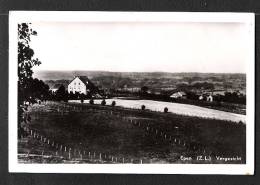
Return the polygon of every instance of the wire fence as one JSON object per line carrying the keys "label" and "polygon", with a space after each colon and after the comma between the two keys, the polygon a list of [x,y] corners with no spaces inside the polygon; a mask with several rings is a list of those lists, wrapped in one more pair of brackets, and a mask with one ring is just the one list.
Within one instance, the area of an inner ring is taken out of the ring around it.
{"label": "wire fence", "polygon": [[[25,131],[32,137],[42,143],[49,146],[54,150],[50,156],[44,150],[40,153],[19,154],[20,157],[25,156],[30,157],[34,156],[37,157],[41,156],[47,158],[51,156],[54,158],[58,158],[67,161],[71,161],[97,163],[130,163],[135,164],[150,163],[154,163],[153,159],[145,158],[130,158],[119,156],[112,155],[107,153],[104,153],[97,151],[81,150],[83,149],[72,148],[63,144],[58,143],[51,139],[46,136],[40,134],[39,131],[35,130],[25,127]],[[199,144],[191,142],[177,134],[172,134],[157,127],[155,127],[147,121],[140,121],[136,119],[127,117],[121,116],[119,112],[112,110],[108,110],[103,113],[115,116],[125,121],[134,126],[144,130],[148,135],[164,141],[168,143],[173,146],[183,147],[184,149],[206,155],[208,153],[205,147],[199,145]],[[48,101],[43,103],[42,106],[45,107],[42,111],[32,112],[34,111],[25,112],[26,116],[30,116],[30,114],[34,114],[36,118],[47,112],[50,114],[56,114],[63,115],[67,113],[72,111],[79,112],[89,111],[86,106],[79,104],[74,104],[55,102]],[[46,109],[45,105],[51,105]]]}

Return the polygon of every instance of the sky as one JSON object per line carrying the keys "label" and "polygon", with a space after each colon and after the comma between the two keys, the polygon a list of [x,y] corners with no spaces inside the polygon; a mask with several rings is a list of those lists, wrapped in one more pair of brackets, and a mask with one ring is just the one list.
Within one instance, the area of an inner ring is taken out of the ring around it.
{"label": "sky", "polygon": [[207,23],[155,22],[69,22],[32,22],[32,28],[37,31],[38,35],[31,38],[31,46],[35,53],[35,57],[39,58],[42,64],[34,68],[36,70],[75,70],[98,71],[133,72],[203,72],[226,73],[245,73],[246,52],[246,26],[241,23]]}

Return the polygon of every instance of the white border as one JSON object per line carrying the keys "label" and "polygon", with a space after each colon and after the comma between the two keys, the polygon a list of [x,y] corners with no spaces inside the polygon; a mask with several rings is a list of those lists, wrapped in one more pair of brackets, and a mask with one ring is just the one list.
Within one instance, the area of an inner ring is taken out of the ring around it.
{"label": "white border", "polygon": [[[151,12],[64,12],[24,11],[11,11],[9,14],[9,172],[56,173],[123,173],[146,174],[231,174],[254,175],[254,134],[255,112],[255,47],[254,43],[255,35],[255,17],[253,13],[197,13]],[[247,113],[246,124],[247,128],[246,133],[246,157],[246,164],[170,164],[19,164],[17,158],[17,79],[17,24],[23,22],[35,22],[33,21],[68,22],[151,22],[237,22],[246,23],[249,32],[247,45],[248,50],[247,81]]]}

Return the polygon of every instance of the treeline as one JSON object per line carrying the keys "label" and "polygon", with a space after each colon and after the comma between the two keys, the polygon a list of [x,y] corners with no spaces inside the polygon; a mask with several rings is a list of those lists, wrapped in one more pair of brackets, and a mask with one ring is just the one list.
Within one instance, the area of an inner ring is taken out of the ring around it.
{"label": "treeline", "polygon": [[183,90],[186,91],[193,89],[204,89],[213,90],[215,88],[213,83],[205,82],[195,82],[197,83],[189,84],[185,83],[181,83],[177,84],[177,89]]}
{"label": "treeline", "polygon": [[30,78],[25,81],[24,82],[22,87],[20,87],[21,85],[22,84],[18,83],[18,99],[23,100],[25,100],[30,103],[36,103],[38,99],[42,101],[47,100],[51,98],[51,94],[49,88],[49,86],[43,82],[43,81],[36,78]]}
{"label": "treeline", "polygon": [[[148,93],[148,87],[144,86],[142,87],[140,92],[124,92],[110,91],[110,93],[106,94],[101,90],[89,92],[87,95],[78,93],[79,92],[73,93],[68,93],[64,85],[61,85],[56,92],[51,92],[49,86],[42,81],[36,78],[31,78],[26,80],[26,84],[23,84],[23,91],[19,92],[19,98],[29,100],[36,101],[36,99],[43,101],[46,100],[62,101],[66,102],[69,100],[81,100],[95,98],[109,97],[120,96],[134,96],[139,97],[145,99],[149,99],[163,101],[188,101],[186,100],[177,100],[170,98],[170,94],[166,92],[161,94]],[[239,104],[246,104],[246,96],[240,94],[236,92],[227,92],[223,95],[213,95],[214,102],[225,102]],[[187,95],[186,94],[186,99],[190,100],[199,101],[199,95],[191,91],[185,91]],[[209,87],[209,83],[203,83],[201,84],[196,84],[197,87],[201,87],[201,85]],[[102,95],[101,97],[95,97],[96,93]]]}
{"label": "treeline", "polygon": [[[142,99],[146,99],[171,102],[185,103],[189,103],[198,105],[201,104],[205,104],[205,101],[200,101],[199,99],[199,95],[191,91],[185,91],[186,93],[186,97],[185,99],[181,98],[175,99],[170,97],[171,94],[169,92],[165,92],[161,94],[157,94],[149,93],[147,92],[147,88],[142,87],[140,92],[118,92],[114,91],[112,95],[115,96],[119,96],[132,97],[130,96],[138,97]],[[213,95],[213,102],[207,102],[213,104],[219,104],[219,106],[221,102],[232,103],[237,104],[241,104],[245,105],[246,103],[246,95],[242,95],[236,92],[227,92],[223,94],[225,95]]]}
{"label": "treeline", "polygon": [[[31,78],[27,80],[26,80],[24,85],[23,86],[22,90],[19,90],[22,88],[18,88],[19,94],[18,98],[22,100],[27,100],[27,102],[31,104],[48,100],[57,101],[62,101],[66,102],[71,99],[75,100],[83,99],[87,99],[92,97],[92,92],[87,95],[78,93],[77,91],[74,95],[74,93],[68,93],[63,85],[62,84],[56,92],[52,92],[47,84],[46,85],[43,81],[36,78]],[[19,87],[19,82],[18,85]]]}
{"label": "treeline", "polygon": [[[238,104],[246,104],[246,95],[241,95],[236,92],[225,92],[224,95],[213,95],[213,102],[218,103],[224,102]],[[156,95],[154,94],[143,94],[142,92],[141,96],[145,98],[146,97],[152,99],[154,99],[166,101],[176,101],[181,102],[190,100],[199,102],[203,102],[204,101],[199,101],[199,96],[201,96],[196,94],[196,93],[189,91],[187,91],[186,94],[186,99],[176,99],[170,98],[169,94]]]}
{"label": "treeline", "polygon": [[61,101],[68,102],[68,100],[79,100],[90,99],[94,96],[100,93],[98,89],[96,89],[96,88],[86,94],[81,93],[77,92],[73,93],[72,92],[68,93],[68,92],[64,86],[62,85],[61,85],[56,92],[50,92],[50,99],[56,101]]}

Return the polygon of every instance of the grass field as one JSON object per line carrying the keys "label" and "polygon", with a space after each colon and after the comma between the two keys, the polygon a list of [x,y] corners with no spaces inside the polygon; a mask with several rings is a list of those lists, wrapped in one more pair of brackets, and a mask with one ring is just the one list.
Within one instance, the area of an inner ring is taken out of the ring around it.
{"label": "grass field", "polygon": [[[49,138],[57,143],[77,151],[85,151],[105,154],[108,156],[115,156],[118,158],[137,160],[141,159],[145,163],[241,163],[245,163],[246,139],[246,125],[229,121],[210,119],[179,115],[171,113],[163,113],[145,110],[146,111],[117,107],[72,103],[46,102],[48,103],[41,105],[33,105],[29,110],[31,121],[28,125],[28,127]],[[55,151],[39,142],[34,142],[33,137],[27,137],[25,142],[18,142],[18,153],[33,153],[31,150],[49,152],[54,153]],[[217,160],[216,156],[227,157],[241,157],[241,160],[235,161],[229,161]],[[197,160],[197,156],[211,157],[211,160]],[[62,159],[51,161],[57,163],[62,162]],[[44,160],[35,160],[40,163]],[[83,161],[90,164],[92,161]],[[191,158],[188,160],[183,160],[182,156],[186,159]],[[25,157],[22,162],[26,161]],[[33,159],[29,161],[35,162]]]}

